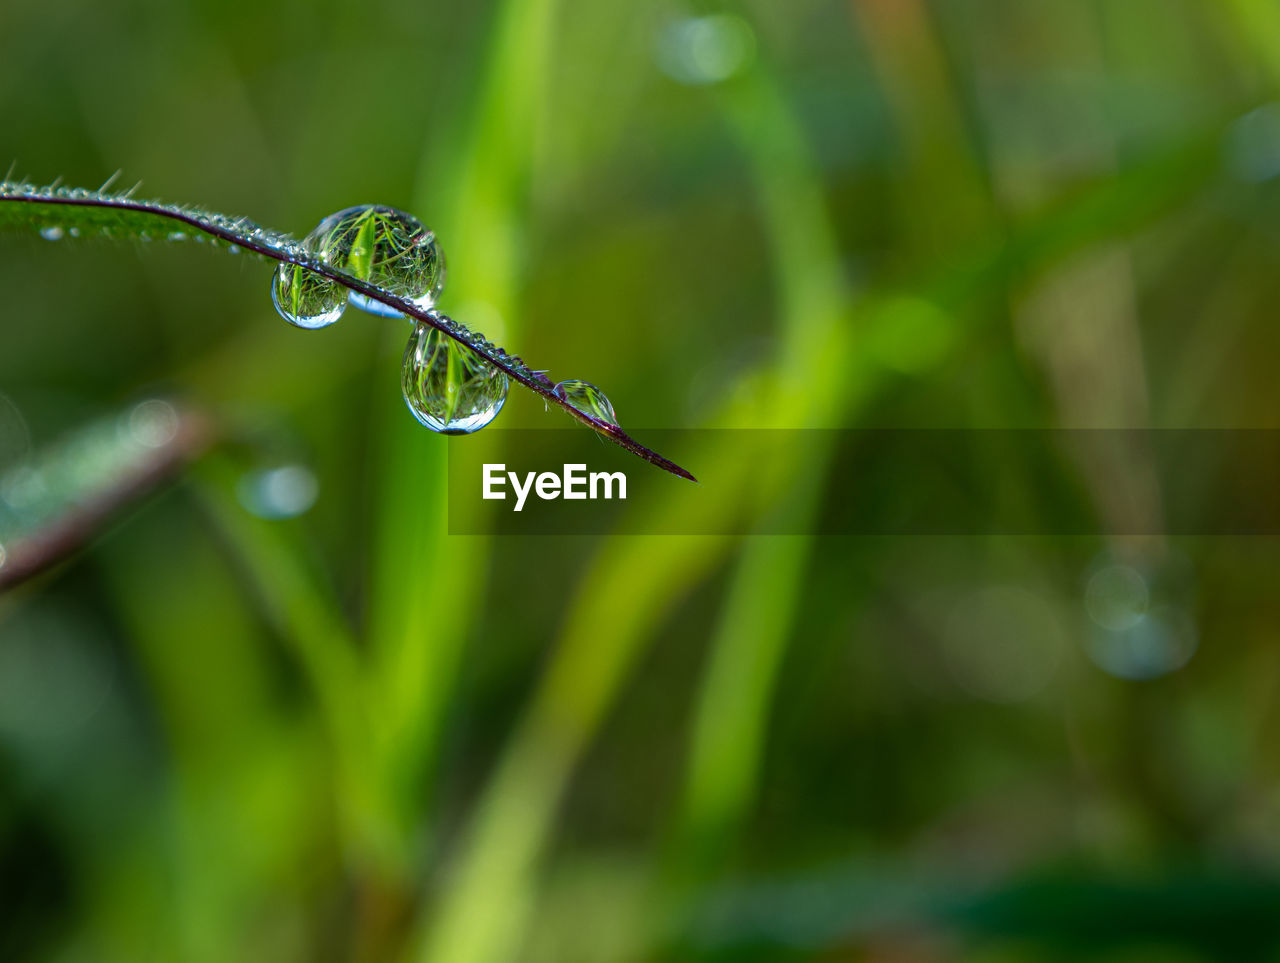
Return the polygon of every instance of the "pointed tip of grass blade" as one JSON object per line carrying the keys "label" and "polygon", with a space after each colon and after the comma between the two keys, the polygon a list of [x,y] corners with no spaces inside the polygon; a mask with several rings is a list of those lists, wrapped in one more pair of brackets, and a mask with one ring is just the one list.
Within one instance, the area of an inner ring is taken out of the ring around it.
{"label": "pointed tip of grass blade", "polygon": [[667,472],[695,483],[699,483],[697,478],[690,472],[679,465],[636,441],[619,426],[604,422],[587,415],[576,408],[571,408],[575,414],[585,416],[582,420],[599,433],[606,436],[633,454]]}

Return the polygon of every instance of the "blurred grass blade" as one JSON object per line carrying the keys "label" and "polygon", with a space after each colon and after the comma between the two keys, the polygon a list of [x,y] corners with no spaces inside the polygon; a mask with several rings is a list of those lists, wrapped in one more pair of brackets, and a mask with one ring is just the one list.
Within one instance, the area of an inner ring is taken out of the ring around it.
{"label": "blurred grass blade", "polygon": [[250,593],[260,599],[270,623],[276,627],[311,684],[337,759],[339,775],[338,803],[359,861],[376,860],[394,841],[388,841],[381,801],[375,796],[370,776],[368,710],[364,700],[364,670],[349,628],[332,592],[302,561],[308,554],[289,542],[280,523],[253,517],[234,498],[236,471],[228,461],[211,457],[200,468],[201,483],[196,489],[205,508],[244,572]]}
{"label": "blurred grass blade", "polygon": [[[408,838],[420,827],[431,771],[439,750],[443,721],[455,691],[458,668],[484,587],[488,561],[487,539],[449,537],[446,512],[447,456],[445,445],[425,444],[420,429],[405,419],[398,397],[376,410],[382,467],[370,592],[369,635],[374,664],[370,684],[378,735],[379,777],[398,832]],[[439,212],[438,233],[448,237],[451,262],[450,295],[462,303],[484,303],[504,320],[504,339],[519,332],[522,241],[530,183],[534,173],[536,117],[541,114],[554,4],[547,0],[514,0],[498,8],[484,72],[473,100],[462,113],[466,133],[457,138],[435,140],[423,160],[414,205]],[[482,432],[467,440],[477,446],[493,446],[495,438]]]}
{"label": "blurred grass blade", "polygon": [[32,577],[70,556],[100,534],[116,513],[160,489],[211,444],[214,433],[212,425],[203,415],[152,399],[115,416],[85,426],[35,456],[34,460],[13,466],[0,477],[0,592]]}

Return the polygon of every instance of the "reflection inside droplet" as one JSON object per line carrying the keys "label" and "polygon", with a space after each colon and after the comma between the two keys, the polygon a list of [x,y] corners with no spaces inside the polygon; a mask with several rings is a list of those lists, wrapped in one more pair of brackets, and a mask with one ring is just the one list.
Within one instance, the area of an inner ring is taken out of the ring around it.
{"label": "reflection inside droplet", "polygon": [[506,400],[509,383],[505,373],[477,353],[458,344],[451,338],[429,325],[418,324],[411,335],[405,351],[402,369],[402,393],[407,406],[419,422],[433,431],[448,434],[467,434],[485,427],[498,415]]}
{"label": "reflection inside droplet", "polygon": [[[426,309],[433,305],[443,289],[445,274],[444,257],[433,233],[409,213],[381,205],[360,205],[336,213],[324,219],[309,237],[314,237],[317,251],[325,262],[377,287]],[[349,299],[351,304],[371,313],[384,316],[399,317],[401,312],[356,292],[350,292]]]}
{"label": "reflection inside droplet", "polygon": [[[346,290],[334,280],[292,263],[280,263],[273,276],[271,290],[272,302],[280,316],[294,326],[310,330],[322,328],[335,323],[341,316],[347,303]],[[202,240],[198,234],[195,239]]]}
{"label": "reflection inside droplet", "polygon": [[575,407],[603,422],[614,425],[618,424],[614,408],[604,392],[591,383],[573,379],[568,379],[557,383],[554,389],[555,394]]}
{"label": "reflection inside droplet", "polygon": [[[445,274],[444,255],[433,233],[412,215],[390,207],[366,204],[344,209],[326,217],[300,242],[303,250],[333,268],[426,310],[434,304],[443,289]],[[336,322],[347,302],[369,313],[400,318],[401,312],[359,292],[349,291],[337,282],[295,265],[283,264],[276,271],[272,291],[273,302],[287,321],[304,328],[318,328]]]}

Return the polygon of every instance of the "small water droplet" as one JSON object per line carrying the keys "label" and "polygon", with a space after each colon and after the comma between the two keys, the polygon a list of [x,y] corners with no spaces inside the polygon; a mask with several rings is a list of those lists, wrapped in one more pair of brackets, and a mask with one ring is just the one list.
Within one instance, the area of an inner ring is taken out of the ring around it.
{"label": "small water droplet", "polygon": [[167,239],[172,242],[177,242],[187,240],[187,235],[181,231],[170,231],[167,236]]}
{"label": "small water droplet", "polygon": [[291,324],[306,329],[318,329],[334,323],[342,316],[346,303],[346,290],[335,281],[295,264],[283,263],[277,267],[272,280],[271,294],[273,303],[280,315]]}
{"label": "small water droplet", "polygon": [[[323,219],[303,241],[304,246],[329,265],[425,309],[433,305],[443,289],[445,276],[444,256],[432,232],[413,216],[393,208],[377,205],[361,205],[337,212]],[[354,306],[380,316],[401,317],[401,312],[356,292],[350,292],[349,299]]]}
{"label": "small water droplet", "polygon": [[227,253],[232,254],[238,254],[241,249],[238,245],[230,244],[227,248]]}
{"label": "small water droplet", "polygon": [[603,391],[588,382],[570,379],[561,381],[555,385],[554,392],[558,397],[599,420],[615,426],[618,422],[613,406]]}
{"label": "small water droplet", "polygon": [[56,241],[62,239],[64,235],[64,231],[62,227],[55,225],[50,225],[40,229],[40,234],[45,240],[52,241]]}
{"label": "small water droplet", "polygon": [[407,346],[402,369],[402,390],[407,405],[418,421],[433,431],[448,434],[468,434],[483,428],[495,418],[505,403],[509,384],[506,374],[476,353],[458,344],[446,335],[429,325],[416,324]]}
{"label": "small water droplet", "polygon": [[72,227],[69,231],[70,236],[74,238],[78,238],[81,233],[80,229],[77,227]]}

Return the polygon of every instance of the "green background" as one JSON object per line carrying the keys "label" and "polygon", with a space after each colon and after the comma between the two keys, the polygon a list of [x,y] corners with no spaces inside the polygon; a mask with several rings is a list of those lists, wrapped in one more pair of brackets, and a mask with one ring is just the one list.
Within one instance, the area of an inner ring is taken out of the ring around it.
{"label": "green background", "polygon": [[[174,485],[143,500],[65,566],[0,598],[0,958],[47,960],[419,960],[435,963],[745,958],[892,961],[1275,960],[1280,944],[1280,774],[1275,540],[1226,538],[680,536],[448,537],[445,443],[413,422],[398,394],[405,325],[353,311],[323,332],[290,329],[271,309],[268,265],[195,246],[0,239],[0,388],[9,483],[62,436],[160,394],[214,418],[229,438]],[[1280,235],[1280,7],[1270,0],[758,0],[740,5],[523,0],[475,3],[10,3],[0,33],[0,161],[32,180],[95,187],[116,169],[145,196],[198,204],[302,235],[329,212],[367,201],[409,209],[436,230],[450,263],[442,308],[542,369],[599,384],[641,442],[646,428],[1276,428]],[[830,445],[800,441],[782,458],[733,444],[662,453],[728,480],[714,497],[675,478],[629,506],[629,530],[717,512],[740,530],[800,531],[842,497],[829,483]],[[982,499],[1056,531],[1044,487],[1084,492],[1102,521],[1129,510],[1160,519],[1160,487],[1138,451],[1045,471],[993,446]],[[254,516],[238,496],[263,468],[301,465],[318,486],[313,508],[282,520]],[[513,388],[499,425],[567,428],[563,415]],[[868,482],[890,490],[914,485],[867,462]],[[92,486],[94,461],[62,467]]]}

